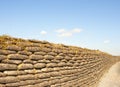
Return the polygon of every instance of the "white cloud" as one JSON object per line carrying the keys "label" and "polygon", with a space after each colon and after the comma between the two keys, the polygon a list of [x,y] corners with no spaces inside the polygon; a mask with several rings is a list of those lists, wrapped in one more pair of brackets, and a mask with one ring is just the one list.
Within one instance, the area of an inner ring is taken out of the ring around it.
{"label": "white cloud", "polygon": [[65,29],[60,29],[55,31],[58,33],[64,33],[65,31]]}
{"label": "white cloud", "polygon": [[82,29],[76,28],[71,31],[74,33],[79,33],[83,30]]}
{"label": "white cloud", "polygon": [[63,37],[70,37],[76,33],[80,33],[82,30],[83,29],[75,28],[71,30],[61,29],[56,30],[56,31],[58,35],[56,36]]}
{"label": "white cloud", "polygon": [[40,32],[41,35],[46,35],[47,33],[47,32],[43,30],[43,31]]}
{"label": "white cloud", "polygon": [[105,40],[104,43],[106,44],[110,43],[110,40]]}
{"label": "white cloud", "polygon": [[65,32],[58,35],[60,37],[68,37],[72,36],[72,33],[68,32]]}

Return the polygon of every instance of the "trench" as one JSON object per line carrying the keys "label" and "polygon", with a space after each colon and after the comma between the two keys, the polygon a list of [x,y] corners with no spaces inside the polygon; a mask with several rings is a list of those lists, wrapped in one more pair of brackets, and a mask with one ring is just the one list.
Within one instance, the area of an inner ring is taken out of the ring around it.
{"label": "trench", "polygon": [[114,64],[108,71],[105,75],[104,74],[98,86],[99,87],[120,87],[120,62],[118,62]]}

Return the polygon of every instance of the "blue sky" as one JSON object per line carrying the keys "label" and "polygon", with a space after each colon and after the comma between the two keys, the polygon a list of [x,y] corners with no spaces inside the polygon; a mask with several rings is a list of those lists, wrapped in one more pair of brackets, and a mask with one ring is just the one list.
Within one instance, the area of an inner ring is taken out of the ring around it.
{"label": "blue sky", "polygon": [[95,49],[99,49],[102,51],[104,51],[114,55],[120,55],[120,4],[120,0],[0,0],[0,35],[7,34],[14,37],[26,38],[33,39],[46,40],[51,42],[67,44],[68,45],[72,45],[79,46],[85,48]]}

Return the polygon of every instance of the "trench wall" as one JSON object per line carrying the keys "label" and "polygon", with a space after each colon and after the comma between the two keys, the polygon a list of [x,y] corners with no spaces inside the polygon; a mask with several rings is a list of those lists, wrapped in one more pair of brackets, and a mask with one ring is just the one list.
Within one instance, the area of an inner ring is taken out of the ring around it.
{"label": "trench wall", "polygon": [[96,87],[99,82],[99,81],[102,76],[109,68],[112,65],[119,60],[114,60],[112,55],[107,54],[99,51],[93,50],[85,49],[78,47],[72,46],[68,46],[61,44],[55,44],[44,41],[31,40],[27,40],[9,37],[5,36],[1,36],[0,39],[0,87]]}

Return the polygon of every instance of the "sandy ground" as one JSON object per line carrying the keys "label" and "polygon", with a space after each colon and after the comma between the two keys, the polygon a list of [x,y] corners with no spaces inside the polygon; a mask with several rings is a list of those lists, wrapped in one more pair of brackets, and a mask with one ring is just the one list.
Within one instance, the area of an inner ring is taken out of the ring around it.
{"label": "sandy ground", "polygon": [[117,63],[111,67],[109,71],[108,72],[107,74],[106,72],[106,76],[105,74],[101,80],[101,82],[100,82],[98,87],[120,87],[120,62],[118,63]]}

